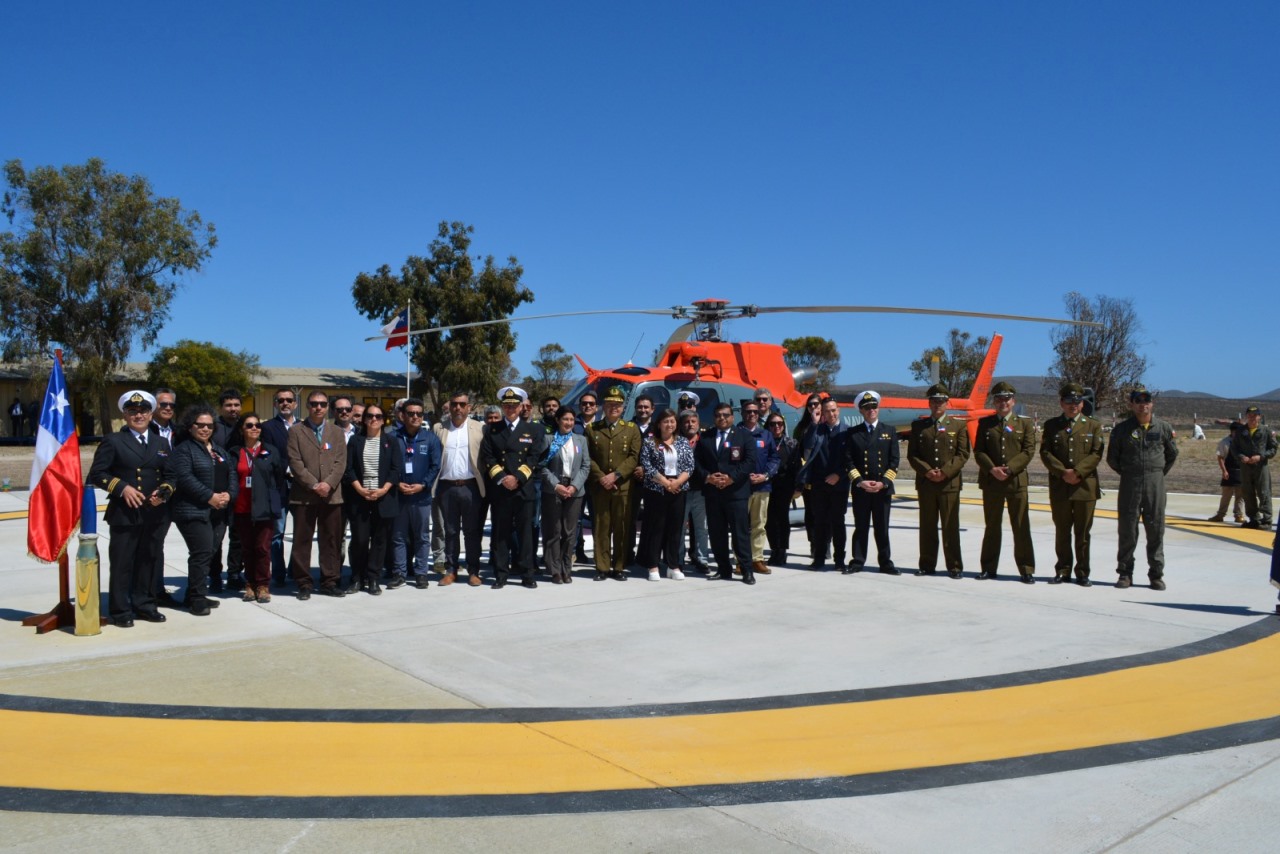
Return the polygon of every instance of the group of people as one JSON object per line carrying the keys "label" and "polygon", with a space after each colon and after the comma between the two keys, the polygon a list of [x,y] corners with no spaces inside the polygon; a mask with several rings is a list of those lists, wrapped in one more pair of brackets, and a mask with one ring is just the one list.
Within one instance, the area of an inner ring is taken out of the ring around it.
{"label": "group of people", "polygon": [[[857,573],[866,567],[873,538],[879,571],[898,575],[891,553],[889,517],[901,459],[897,432],[879,421],[880,394],[865,390],[854,399],[863,422],[847,426],[834,398],[813,394],[793,435],[766,388],[742,404],[740,421],[727,401],[714,408],[714,423],[703,429],[694,398],[683,394],[678,411],[658,410],[645,394],[635,399],[635,420],[625,420],[623,390],[584,391],[576,409],[548,396],[535,420],[527,393],[511,385],[477,420],[466,392],[449,396],[447,415],[431,427],[421,398],[402,399],[391,412],[316,390],[306,396],[306,417],[297,418],[298,396],[287,388],[276,393],[271,418],[243,411],[240,393],[227,389],[215,407],[198,403],[178,418],[172,390],[130,391],[119,399],[126,427],[104,438],[95,455],[88,482],[109,494],[110,617],[118,626],[165,619],[158,607],[183,607],[204,616],[220,603],[209,595],[229,588],[258,603],[292,584],[299,600],[414,585],[425,589],[432,567],[440,584],[482,585],[481,540],[486,518],[492,522],[489,561],[495,590],[513,581],[536,588],[539,565],[555,584],[573,583],[573,563],[586,561],[581,535],[584,519],[592,526],[595,580],[625,580],[636,562],[651,581],[685,579],[685,569],[748,584],[789,560],[792,497],[802,496],[812,568]],[[1148,576],[1152,589],[1164,590],[1164,477],[1178,456],[1172,427],[1152,414],[1152,396],[1141,387],[1130,394],[1131,417],[1116,427],[1107,446],[1100,421],[1082,413],[1084,390],[1069,382],[1059,390],[1062,414],[1045,422],[1039,452],[1049,474],[1056,557],[1051,583],[1091,584],[1090,537],[1102,460],[1120,474],[1118,588],[1132,585],[1140,521],[1145,530]],[[968,420],[947,413],[949,393],[940,383],[928,389],[930,414],[912,422],[905,455],[914,473],[920,514],[918,575],[936,575],[941,547],[943,569],[956,579],[964,572],[958,525],[962,470],[971,455],[978,465],[985,523],[978,578],[996,578],[1002,545],[1002,515],[1008,514],[1015,566],[1025,584],[1036,580],[1025,471],[1037,448],[1032,420],[1015,414],[1016,391],[1006,382],[992,388],[994,414],[979,420],[972,444]],[[1270,524],[1268,460],[1275,454],[1275,435],[1255,424],[1238,459],[1257,468],[1257,491],[1248,512],[1259,525]],[[171,523],[188,544],[188,583],[181,601],[163,587],[163,543]],[[287,516],[293,515],[292,551],[284,561]],[[855,523],[851,539],[844,524],[851,499]],[[313,539],[318,549],[318,579],[313,574]],[[228,541],[225,582],[222,557],[224,540]]]}

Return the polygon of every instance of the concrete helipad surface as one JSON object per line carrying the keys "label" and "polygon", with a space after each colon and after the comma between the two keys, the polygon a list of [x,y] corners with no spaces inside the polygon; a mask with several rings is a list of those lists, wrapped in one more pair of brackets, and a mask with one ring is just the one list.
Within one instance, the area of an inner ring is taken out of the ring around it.
{"label": "concrete helipad surface", "polygon": [[[1017,584],[1008,553],[998,581],[974,579],[983,523],[976,502],[963,508],[965,578],[912,577],[918,547],[915,504],[895,504],[892,545],[902,576],[810,572],[803,531],[793,531],[794,562],[751,586],[703,579],[593,583],[585,566],[572,586],[415,588],[300,602],[283,593],[264,606],[227,597],[209,618],[169,611],[169,622],[81,637],[62,631],[39,636],[19,622],[56,601],[56,572],[25,557],[25,492],[0,495],[0,849],[9,850],[367,850],[389,845],[415,850],[858,851],[1271,851],[1274,793],[1280,785],[1280,623],[1267,577],[1272,534],[1205,522],[1217,498],[1171,495],[1165,592],[1147,588],[1114,589],[1115,522],[1105,498],[1094,528],[1094,587],[1051,586],[1054,535],[1047,511],[1032,514],[1040,583]],[[186,552],[175,530],[167,543],[168,586],[181,589]]]}

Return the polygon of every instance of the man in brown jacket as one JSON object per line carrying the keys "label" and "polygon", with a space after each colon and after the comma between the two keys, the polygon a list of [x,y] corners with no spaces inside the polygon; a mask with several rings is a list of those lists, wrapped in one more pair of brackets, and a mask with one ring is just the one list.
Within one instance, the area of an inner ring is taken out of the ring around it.
{"label": "man in brown jacket", "polygon": [[1006,504],[1014,541],[1014,557],[1022,582],[1034,584],[1034,550],[1030,531],[1027,468],[1035,453],[1035,431],[1032,419],[1014,414],[1015,390],[1011,384],[1001,381],[991,390],[995,414],[980,419],[973,447],[973,454],[979,466],[979,486],[982,491],[985,527],[980,556],[980,579],[996,579],[1002,540],[1001,517]]}
{"label": "man in brown jacket", "polygon": [[1055,529],[1055,576],[1049,583],[1058,584],[1071,578],[1074,546],[1074,564],[1076,584],[1090,586],[1090,534],[1096,503],[1100,494],[1097,469],[1102,459],[1104,444],[1101,422],[1083,414],[1083,386],[1070,381],[1060,388],[1060,404],[1063,414],[1045,421],[1040,454],[1049,474],[1050,503]]}
{"label": "man in brown jacket", "polygon": [[319,534],[320,593],[341,598],[342,494],[340,485],[346,466],[346,443],[342,429],[328,419],[328,398],[323,392],[313,392],[308,397],[308,419],[297,422],[288,432],[287,455],[293,478],[289,501],[294,513],[294,538],[289,570],[298,588],[297,599],[310,599],[313,583],[310,571],[312,536]]}

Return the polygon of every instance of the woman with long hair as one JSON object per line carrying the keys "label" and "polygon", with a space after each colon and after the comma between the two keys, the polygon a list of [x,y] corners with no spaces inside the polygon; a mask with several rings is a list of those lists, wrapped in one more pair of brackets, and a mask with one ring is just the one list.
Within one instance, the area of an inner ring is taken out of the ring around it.
{"label": "woman with long hair", "polygon": [[590,471],[590,460],[585,436],[575,432],[577,414],[571,406],[564,406],[557,411],[553,421],[556,431],[549,441],[549,447],[543,459],[541,509],[544,546],[544,563],[554,584],[571,583],[574,559],[586,481]]}
{"label": "woman with long hair", "polygon": [[649,581],[659,581],[659,560],[666,561],[669,579],[682,580],[684,576],[679,558],[686,496],[694,466],[693,448],[688,441],[677,433],[677,417],[672,410],[666,409],[654,417],[652,434],[642,443],[639,465],[644,469],[645,498],[642,514],[642,532],[638,559],[642,567],[647,568]]}
{"label": "woman with long hair", "polygon": [[363,577],[362,587],[372,595],[381,595],[379,580],[385,561],[390,534],[399,509],[397,490],[403,471],[403,453],[399,442],[391,432],[385,430],[383,409],[375,404],[369,404],[362,415],[364,434],[352,437],[347,446],[347,469],[344,480],[356,494],[350,511],[351,543],[349,554],[354,580]]}
{"label": "woman with long hair", "polygon": [[790,537],[790,509],[794,494],[800,457],[797,440],[787,435],[785,418],[778,412],[768,414],[765,423],[765,428],[773,438],[778,451],[779,463],[777,472],[773,479],[772,494],[766,516],[766,531],[770,552],[768,564],[775,567],[785,567]]}
{"label": "woman with long hair", "polygon": [[226,516],[237,495],[237,489],[227,451],[211,442],[216,418],[213,409],[204,403],[188,407],[180,421],[190,441],[178,442],[170,453],[166,468],[166,480],[175,486],[171,502],[171,518],[185,541],[188,551],[188,580],[184,603],[193,615],[206,616],[218,603],[209,600],[209,572],[214,550],[214,523]]}
{"label": "woman with long hair", "polygon": [[262,432],[261,420],[254,411],[242,415],[237,425],[242,445],[233,451],[234,471],[238,491],[233,503],[233,520],[241,545],[245,583],[243,601],[271,602],[269,586],[271,571],[270,548],[277,518],[281,510],[281,495],[284,489],[286,458],[261,440]]}

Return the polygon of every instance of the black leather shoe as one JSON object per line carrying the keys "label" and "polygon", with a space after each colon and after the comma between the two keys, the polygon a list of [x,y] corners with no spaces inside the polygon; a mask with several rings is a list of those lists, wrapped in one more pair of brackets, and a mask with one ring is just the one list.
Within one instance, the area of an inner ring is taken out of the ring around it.
{"label": "black leather shoe", "polygon": [[[376,581],[368,586],[367,591],[370,595],[378,596],[382,594],[382,587]],[[388,585],[389,589],[392,585]]]}
{"label": "black leather shoe", "polygon": [[981,580],[995,579],[997,576],[995,572],[991,571],[983,571],[976,577]]}
{"label": "black leather shoe", "polygon": [[962,572],[959,570],[948,570],[947,574],[950,578],[957,579],[962,578]]}
{"label": "black leather shoe", "polygon": [[1051,585],[1058,585],[1063,583],[1066,577],[1062,575],[1056,575],[1047,582]]}
{"label": "black leather shoe", "polygon": [[743,583],[747,585],[755,585],[756,581],[753,574],[748,576],[744,576]]}
{"label": "black leather shoe", "polygon": [[345,596],[345,592],[336,585],[330,586],[322,586],[319,588],[319,592],[323,595],[337,598],[341,598]]}
{"label": "black leather shoe", "polygon": [[536,581],[531,579],[525,579],[521,581],[521,586],[527,588],[532,589],[536,589],[538,585]]}
{"label": "black leather shoe", "polygon": [[1076,579],[1076,584],[1083,587],[1089,587],[1093,586],[1092,583],[1088,577],[1084,577]]}
{"label": "black leather shoe", "polygon": [[1034,575],[1030,574],[1023,574],[1021,578],[1022,583],[1030,585],[1035,583]]}
{"label": "black leather shoe", "polygon": [[503,577],[499,577],[495,579],[492,588],[496,590],[505,587],[507,583],[507,579]]}
{"label": "black leather shoe", "polygon": [[[220,608],[220,601],[202,597],[194,601],[195,604],[200,604],[212,609]],[[181,607],[185,609],[193,609],[193,600],[185,599],[181,602]]]}
{"label": "black leather shoe", "polygon": [[1132,577],[1127,575],[1125,576],[1120,576],[1115,586],[1118,589],[1126,589],[1130,587],[1132,583]]}
{"label": "black leather shoe", "polygon": [[894,575],[901,575],[900,570],[892,566],[882,567],[878,571],[883,574]]}
{"label": "black leather shoe", "polygon": [[1158,578],[1156,579],[1152,579],[1150,583],[1150,589],[1158,591],[1162,591],[1166,589],[1166,584],[1162,579]]}
{"label": "black leather shoe", "polygon": [[848,565],[845,560],[845,559],[841,557],[837,557],[834,561],[834,567],[838,569],[844,569]]}
{"label": "black leather shoe", "polygon": [[182,601],[178,600],[171,594],[167,591],[163,591],[157,597],[157,606],[162,608],[177,609],[184,609],[188,606]]}
{"label": "black leather shoe", "polygon": [[716,577],[720,580],[726,580],[730,581],[734,580],[733,572],[725,573],[721,572]]}
{"label": "black leather shoe", "polygon": [[608,576],[614,580],[621,581],[628,581],[628,574],[624,571],[617,571],[612,573]]}
{"label": "black leather shoe", "polygon": [[841,562],[836,565],[840,567],[845,574],[857,573],[861,572],[864,568],[862,564],[853,563],[845,564]]}
{"label": "black leather shoe", "polygon": [[605,574],[597,572],[594,576],[593,581],[602,581],[606,580],[607,576]]}
{"label": "black leather shoe", "polygon": [[[387,589],[397,589],[405,585],[406,581],[404,577],[396,575],[386,585]],[[425,579],[425,575],[416,576],[421,577]]]}
{"label": "black leather shoe", "polygon": [[915,576],[923,576],[932,575],[936,573],[934,571],[928,570],[922,568],[918,568],[914,573]]}
{"label": "black leather shoe", "polygon": [[365,586],[358,581],[354,580],[345,588],[345,594],[354,594],[360,591]]}
{"label": "black leather shoe", "polygon": [[165,623],[167,619],[165,615],[157,611],[153,612],[140,611],[135,613],[135,619],[155,623]]}
{"label": "black leather shoe", "polygon": [[208,602],[196,602],[191,605],[190,609],[190,613],[195,616],[207,616],[211,614],[211,609]]}
{"label": "black leather shoe", "polygon": [[415,580],[415,586],[419,589],[427,589],[429,586],[429,581],[425,573],[419,573]]}
{"label": "black leather shoe", "polygon": [[843,575],[848,575],[855,574],[858,570],[852,567],[846,566],[839,571]]}
{"label": "black leather shoe", "polygon": [[810,569],[823,569],[825,566],[825,560],[815,560],[810,563]]}
{"label": "black leather shoe", "polygon": [[304,588],[299,588],[296,594],[296,598],[301,601],[305,601],[311,598],[311,587],[302,587]]}
{"label": "black leather shoe", "polygon": [[[132,618],[124,617],[112,618],[112,624],[117,627],[122,628],[129,628],[134,626],[134,621]],[[1280,606],[1278,606],[1278,610],[1280,610]]]}

